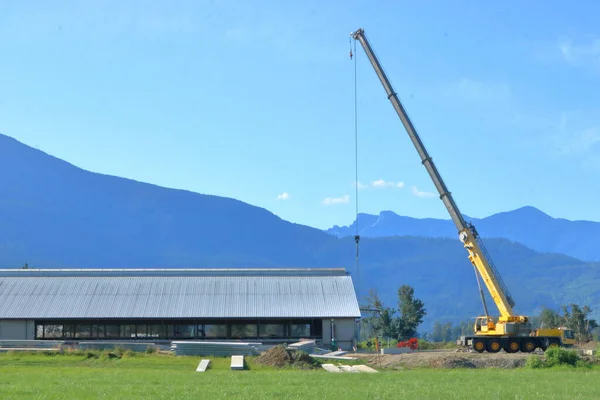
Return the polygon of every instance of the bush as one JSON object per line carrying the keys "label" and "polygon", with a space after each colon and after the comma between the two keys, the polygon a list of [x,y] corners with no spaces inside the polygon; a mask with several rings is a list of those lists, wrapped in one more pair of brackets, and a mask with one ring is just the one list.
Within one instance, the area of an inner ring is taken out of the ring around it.
{"label": "bush", "polygon": [[540,357],[532,355],[527,360],[525,366],[529,368],[536,369],[544,367],[544,363]]}
{"label": "bush", "polygon": [[579,354],[574,350],[568,350],[563,348],[557,347],[551,347],[546,350],[545,355],[546,360],[545,362],[548,367],[560,365],[565,365],[576,366],[577,362],[580,358]]}
{"label": "bush", "polygon": [[561,366],[565,366],[581,368],[591,366],[588,362],[580,357],[576,350],[570,350],[558,347],[551,347],[546,350],[544,360],[536,356],[531,356],[527,359],[526,366],[530,368],[549,368]]}

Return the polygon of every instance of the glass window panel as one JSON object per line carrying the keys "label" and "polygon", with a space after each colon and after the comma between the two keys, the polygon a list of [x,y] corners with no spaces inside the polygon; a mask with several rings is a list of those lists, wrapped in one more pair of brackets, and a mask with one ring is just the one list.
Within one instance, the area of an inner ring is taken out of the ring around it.
{"label": "glass window panel", "polygon": [[36,338],[44,338],[44,325],[37,325],[36,330]]}
{"label": "glass window panel", "polygon": [[205,324],[204,327],[205,337],[212,338],[223,338],[227,337],[227,325],[225,324],[214,325],[212,324]]}
{"label": "glass window panel", "polygon": [[310,337],[310,324],[306,323],[308,324],[291,324],[290,337],[298,338],[301,337]]}
{"label": "glass window panel", "polygon": [[156,324],[152,325],[148,325],[147,328],[147,337],[152,338],[162,338],[165,336],[164,333],[164,327],[160,325]]}
{"label": "glass window panel", "polygon": [[136,325],[136,337],[139,338],[145,338],[147,335],[147,326],[144,324],[140,324]]}
{"label": "glass window panel", "polygon": [[257,324],[231,324],[231,334],[232,338],[257,338]]}
{"label": "glass window panel", "polygon": [[63,330],[63,336],[66,338],[73,338],[74,326],[75,325],[64,325]]}
{"label": "glass window panel", "polygon": [[121,325],[121,329],[120,336],[122,338],[129,338],[127,339],[135,338],[135,325]]}
{"label": "glass window panel", "polygon": [[174,338],[175,336],[174,329],[174,325],[169,324],[168,326],[167,324],[167,337],[170,338]]}
{"label": "glass window panel", "polygon": [[75,325],[75,338],[90,338],[91,332],[91,326],[89,325]]}
{"label": "glass window panel", "polygon": [[197,338],[202,338],[206,337],[205,329],[204,325],[200,324],[196,326],[196,332]]}
{"label": "glass window panel", "polygon": [[91,328],[90,337],[93,338],[98,338],[98,325],[92,325]]}
{"label": "glass window panel", "polygon": [[120,336],[120,326],[116,324],[105,325],[105,337],[108,338],[119,338]]}
{"label": "glass window panel", "polygon": [[105,338],[105,326],[103,325],[98,325],[98,338]]}
{"label": "glass window panel", "polygon": [[195,325],[175,325],[174,330],[174,337],[179,338],[194,338],[195,334]]}
{"label": "glass window panel", "polygon": [[259,327],[260,337],[280,338],[285,336],[285,326],[282,324],[260,324]]}
{"label": "glass window panel", "polygon": [[61,325],[45,325],[44,328],[44,338],[61,338],[63,334],[63,326]]}

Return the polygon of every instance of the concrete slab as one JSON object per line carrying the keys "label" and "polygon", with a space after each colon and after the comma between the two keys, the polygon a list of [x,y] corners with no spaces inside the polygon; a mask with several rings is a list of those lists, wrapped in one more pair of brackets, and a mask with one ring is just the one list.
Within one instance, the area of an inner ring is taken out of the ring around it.
{"label": "concrete slab", "polygon": [[324,355],[310,354],[310,357],[315,358],[325,359],[340,360],[354,360],[356,359],[352,357],[340,356],[330,356]]}
{"label": "concrete slab", "polygon": [[205,372],[208,367],[210,363],[210,360],[206,359],[203,359],[199,364],[196,370],[198,372]]}
{"label": "concrete slab", "polygon": [[342,371],[352,373],[359,373],[360,371],[356,369],[352,366],[346,365],[339,365],[339,367]]}
{"label": "concrete slab", "polygon": [[348,353],[347,351],[343,351],[342,350],[338,351],[330,352],[323,355],[330,356],[342,356]]}
{"label": "concrete slab", "polygon": [[343,372],[341,369],[336,366],[332,364],[322,364],[322,368],[329,372]]}
{"label": "concrete slab", "polygon": [[244,368],[244,356],[242,355],[233,355],[231,358],[231,369],[234,370],[243,370]]}
{"label": "concrete slab", "polygon": [[368,373],[377,373],[380,372],[368,366],[364,365],[354,365],[353,368],[361,372]]}

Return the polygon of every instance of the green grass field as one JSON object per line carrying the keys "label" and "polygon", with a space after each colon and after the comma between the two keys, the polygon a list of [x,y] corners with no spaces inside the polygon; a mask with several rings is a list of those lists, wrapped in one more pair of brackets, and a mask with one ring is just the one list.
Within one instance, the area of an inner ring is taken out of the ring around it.
{"label": "green grass field", "polygon": [[51,355],[16,353],[0,353],[0,399],[222,399],[457,399],[478,398],[533,399],[591,399],[600,397],[600,368],[582,369],[564,368],[533,370],[529,369],[497,370],[492,369],[438,370],[429,369],[388,371],[372,374],[329,373],[323,370],[276,370],[254,364],[251,358],[247,360],[249,371],[229,371],[229,358],[212,358],[212,368],[203,373],[194,372],[201,358],[145,354],[124,357],[120,359],[88,358],[84,355]]}

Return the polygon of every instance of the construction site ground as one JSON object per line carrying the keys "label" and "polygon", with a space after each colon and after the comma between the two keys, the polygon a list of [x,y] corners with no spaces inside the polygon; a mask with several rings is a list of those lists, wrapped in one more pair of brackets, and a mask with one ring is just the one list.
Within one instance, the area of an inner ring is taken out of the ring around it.
{"label": "construction site ground", "polygon": [[496,368],[509,369],[521,367],[526,363],[527,358],[534,354],[544,356],[542,352],[528,353],[518,353],[510,354],[502,351],[498,353],[487,353],[467,352],[452,350],[436,350],[432,351],[425,350],[399,354],[370,354],[362,353],[345,355],[362,359],[369,365],[376,368],[396,369],[413,368],[440,368],[444,369],[459,368]]}

